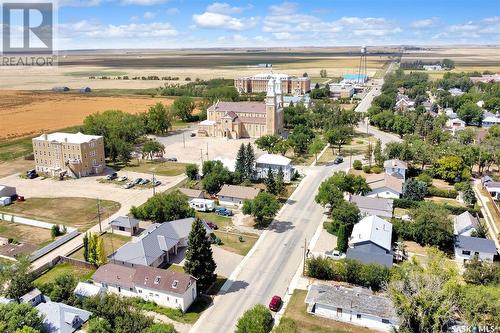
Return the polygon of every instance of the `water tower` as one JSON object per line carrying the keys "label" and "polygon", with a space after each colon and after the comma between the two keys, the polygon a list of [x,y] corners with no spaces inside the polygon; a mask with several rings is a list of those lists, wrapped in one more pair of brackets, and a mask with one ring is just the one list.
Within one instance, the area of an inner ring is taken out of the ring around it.
{"label": "water tower", "polygon": [[360,58],[358,72],[357,83],[360,84],[364,84],[365,77],[366,79],[367,77],[367,50],[366,46],[362,46],[360,52]]}

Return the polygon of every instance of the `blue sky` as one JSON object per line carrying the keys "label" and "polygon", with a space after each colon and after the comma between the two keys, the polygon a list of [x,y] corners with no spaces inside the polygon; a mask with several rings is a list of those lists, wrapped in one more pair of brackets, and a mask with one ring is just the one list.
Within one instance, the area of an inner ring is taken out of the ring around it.
{"label": "blue sky", "polygon": [[260,47],[287,46],[321,46],[415,44],[435,45],[444,44],[500,44],[500,0],[322,0],[289,2],[256,0],[244,1],[132,0],[59,0],[59,49],[120,48],[170,48],[247,46]]}

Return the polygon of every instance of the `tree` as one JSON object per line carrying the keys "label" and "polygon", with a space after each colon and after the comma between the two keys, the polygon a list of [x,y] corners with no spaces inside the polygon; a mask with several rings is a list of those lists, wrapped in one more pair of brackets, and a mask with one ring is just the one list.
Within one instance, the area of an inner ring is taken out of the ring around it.
{"label": "tree", "polygon": [[63,273],[65,274],[58,275],[53,282],[50,282],[43,285],[40,288],[44,295],[47,295],[52,301],[65,303],[73,297],[73,292],[77,284],[77,282],[74,276],[68,273]]}
{"label": "tree", "polygon": [[307,152],[308,147],[312,140],[314,139],[315,135],[311,128],[301,124],[295,127],[293,131],[289,136],[288,140],[290,144],[294,149],[295,153],[303,153]]}
{"label": "tree", "polygon": [[275,183],[276,193],[277,195],[281,195],[286,191],[286,187],[284,179],[284,173],[282,168],[280,167],[278,170],[276,177]]}
{"label": "tree", "polygon": [[189,164],[187,165],[186,166],[186,173],[187,177],[191,180],[196,180],[198,177],[198,166],[195,164]]}
{"label": "tree", "polygon": [[365,153],[365,158],[368,162],[369,166],[371,167],[373,152],[373,148],[371,144],[370,142]]}
{"label": "tree", "polygon": [[383,166],[384,161],[384,157],[382,153],[382,144],[380,139],[377,139],[373,152],[374,160],[377,166]]}
{"label": "tree", "polygon": [[99,237],[96,247],[96,264],[99,266],[103,265],[107,263],[107,258],[105,249],[104,242],[102,237]]}
{"label": "tree", "polygon": [[90,233],[89,236],[89,243],[88,247],[89,249],[88,258],[88,262],[92,264],[97,265],[97,249],[98,235],[95,233]]}
{"label": "tree", "polygon": [[343,192],[339,190],[337,186],[330,181],[326,180],[321,183],[317,195],[316,193],[315,201],[323,206],[329,205],[333,207],[339,202],[343,200]]}
{"label": "tree", "polygon": [[340,127],[336,127],[329,130],[325,133],[325,137],[327,141],[331,146],[333,152],[333,146],[337,146],[340,155],[341,146],[347,144],[352,140],[353,132],[353,127],[342,126]]}
{"label": "tree", "polygon": [[279,141],[283,140],[282,138],[276,135],[265,135],[260,137],[255,140],[255,143],[259,149],[263,150],[271,154],[275,152],[275,148],[274,148]]}
{"label": "tree", "polygon": [[87,333],[112,333],[113,331],[111,326],[106,320],[97,317],[90,320],[89,320],[87,329]]}
{"label": "tree", "polygon": [[463,275],[464,280],[468,283],[472,284],[481,285],[494,284],[500,281],[500,265],[497,263],[492,263],[480,260],[476,254],[473,258],[464,264],[465,268]]}
{"label": "tree", "polygon": [[453,242],[453,224],[449,217],[449,213],[447,209],[433,203],[427,202],[422,202],[419,207],[410,211],[410,215],[413,219],[413,228],[414,240],[421,245],[426,246],[436,246],[444,250],[450,249]]}
{"label": "tree", "polygon": [[88,262],[89,254],[89,240],[88,233],[85,233],[83,240],[83,254],[84,260]]}
{"label": "tree", "polygon": [[228,169],[224,167],[221,161],[204,161],[202,169],[204,177],[202,181],[203,188],[208,192],[212,194],[219,192],[223,184],[231,184],[233,179],[231,174]]}
{"label": "tree", "polygon": [[155,154],[162,153],[165,151],[165,146],[156,140],[151,139],[145,142],[142,149],[142,153],[147,156],[152,160]]}
{"label": "tree", "polygon": [[347,251],[348,245],[348,234],[347,227],[345,224],[341,224],[338,230],[337,235],[337,246],[336,248],[339,252],[344,253]]}
{"label": "tree", "polygon": [[342,200],[337,205],[332,208],[331,214],[332,220],[339,225],[341,224],[347,226],[347,233],[349,236],[354,224],[358,223],[361,217],[360,211],[356,204],[352,203]]}
{"label": "tree", "polygon": [[0,330],[4,333],[14,333],[19,331],[24,332],[30,332],[28,328],[39,332],[45,332],[43,325],[43,319],[40,315],[37,309],[28,304],[7,303],[9,304],[0,304]]}
{"label": "tree", "polygon": [[193,209],[189,207],[188,197],[178,190],[167,193],[164,192],[158,193],[151,197],[140,207],[133,206],[130,211],[135,218],[149,220],[158,223],[191,217],[194,217],[195,213]]}
{"label": "tree", "polygon": [[461,176],[465,167],[462,158],[457,156],[444,156],[436,161],[434,165],[435,174],[439,177],[450,182],[453,181]]}
{"label": "tree", "polygon": [[249,142],[246,147],[245,156],[245,175],[247,179],[251,179],[254,177],[255,171],[255,155],[253,147]]}
{"label": "tree", "polygon": [[197,287],[199,292],[206,292],[216,280],[216,273],[215,275],[216,264],[214,260],[210,242],[207,236],[205,227],[200,219],[196,218],[192,226],[188,239],[188,247],[184,267],[184,271],[197,279]]}
{"label": "tree", "polygon": [[426,195],[427,193],[427,184],[424,182],[420,181],[415,178],[410,178],[406,180],[406,181],[403,185],[403,192],[402,194],[404,199],[412,200],[417,201],[422,201]]}
{"label": "tree", "polygon": [[475,193],[470,183],[468,182],[466,182],[463,187],[462,189],[464,202],[468,205],[470,206],[474,206],[476,204],[477,200]]}
{"label": "tree", "polygon": [[265,182],[266,187],[266,191],[274,195],[278,194],[277,193],[276,186],[276,182],[274,178],[274,174],[271,168],[269,168],[267,174],[267,176],[264,182]]}
{"label": "tree", "polygon": [[473,329],[480,327],[500,327],[500,316],[498,315],[500,312],[500,294],[498,291],[498,286],[488,285],[466,285],[460,289],[459,310],[464,320],[468,324],[472,325]]}
{"label": "tree", "polygon": [[239,172],[243,178],[247,178],[246,175],[246,148],[244,144],[242,143],[237,153],[235,164],[235,172]]}
{"label": "tree", "polygon": [[145,333],[175,333],[177,332],[172,324],[155,323],[142,332]]}
{"label": "tree", "polygon": [[147,132],[149,133],[161,135],[166,134],[172,126],[172,116],[170,110],[166,108],[162,103],[156,103],[154,106],[150,107],[146,115],[146,122]]}
{"label": "tree", "polygon": [[272,327],[273,318],[269,310],[265,306],[261,304],[257,304],[252,308],[246,311],[238,320],[236,329],[236,333],[267,333],[271,331]]}
{"label": "tree", "polygon": [[24,326],[20,329],[18,329],[14,332],[17,333],[41,333],[41,331],[28,326]]}
{"label": "tree", "polygon": [[482,121],[483,113],[482,109],[473,102],[471,101],[465,103],[459,108],[457,112],[457,116],[466,123],[466,125],[474,124],[481,125]]}
{"label": "tree", "polygon": [[190,121],[192,118],[192,113],[193,111],[196,107],[196,105],[192,98],[187,96],[182,96],[177,98],[174,102],[172,106],[172,109],[174,113],[174,115],[183,121]]}
{"label": "tree", "polygon": [[319,153],[323,150],[324,144],[324,143],[320,138],[316,138],[310,143],[309,148],[309,153],[315,155],[315,160],[317,163],[318,153]]}
{"label": "tree", "polygon": [[7,297],[12,298],[17,302],[19,302],[21,297],[32,289],[33,289],[31,269],[31,262],[28,257],[22,256],[17,258],[19,262],[8,266],[4,266],[0,273],[0,289]]}
{"label": "tree", "polygon": [[252,200],[245,200],[243,207],[243,213],[245,214],[254,216],[259,224],[263,222],[265,218],[272,218],[278,212],[279,208],[279,204],[275,196],[267,192],[261,192]]}

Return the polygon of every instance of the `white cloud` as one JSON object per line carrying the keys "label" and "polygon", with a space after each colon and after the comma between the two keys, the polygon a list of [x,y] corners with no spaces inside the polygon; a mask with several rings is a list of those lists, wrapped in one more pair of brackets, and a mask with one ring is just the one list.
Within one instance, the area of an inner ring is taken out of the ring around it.
{"label": "white cloud", "polygon": [[258,19],[253,17],[245,18],[238,18],[227,15],[220,14],[208,12],[204,12],[203,14],[195,14],[191,17],[195,23],[197,27],[212,29],[220,29],[241,31],[250,28],[255,27],[257,23]]}
{"label": "white cloud", "polygon": [[109,24],[105,25],[84,20],[79,22],[61,24],[59,27],[61,38],[79,38],[84,37],[102,39],[125,38],[127,39],[140,38],[174,37],[178,35],[178,31],[169,23],[165,22],[156,22],[144,24],[139,24],[135,23],[118,25]]}
{"label": "white cloud", "polygon": [[133,5],[148,6],[162,4],[168,1],[169,0],[121,0],[120,3],[120,4],[125,5]]}
{"label": "white cloud", "polygon": [[100,0],[60,0],[56,2],[57,6],[62,7],[68,6],[69,7],[92,7],[100,5],[102,1]]}
{"label": "white cloud", "polygon": [[176,15],[180,13],[179,9],[174,7],[172,8],[170,8],[166,10],[166,13],[169,15]]}
{"label": "white cloud", "polygon": [[218,40],[222,42],[233,42],[231,41],[238,42],[244,42],[248,40],[248,38],[240,34],[234,34],[230,36],[222,36],[218,37]]}
{"label": "white cloud", "polygon": [[438,37],[455,37],[467,39],[488,38],[495,40],[500,39],[500,16],[493,16],[482,19],[478,21],[470,21],[460,24],[451,25],[446,28],[446,34],[439,35]]}
{"label": "white cloud", "polygon": [[278,40],[291,40],[296,39],[296,36],[288,32],[280,32],[276,33],[273,33],[274,38]]}
{"label": "white cloud", "polygon": [[438,18],[435,17],[431,18],[419,20],[414,21],[410,23],[410,27],[418,29],[430,28],[436,25],[437,21],[437,19]]}
{"label": "white cloud", "polygon": [[287,15],[295,13],[297,9],[297,3],[291,2],[283,2],[282,4],[269,6],[269,8],[271,15],[278,15],[276,16],[283,15]]}
{"label": "white cloud", "polygon": [[149,20],[150,19],[154,19],[152,18],[156,17],[157,13],[149,11],[146,11],[143,15],[144,18]]}
{"label": "white cloud", "polygon": [[207,7],[206,11],[208,12],[222,14],[229,15],[233,14],[237,14],[243,12],[245,9],[252,8],[252,5],[248,5],[247,7],[241,7],[233,6],[227,3],[215,2],[214,2]]}

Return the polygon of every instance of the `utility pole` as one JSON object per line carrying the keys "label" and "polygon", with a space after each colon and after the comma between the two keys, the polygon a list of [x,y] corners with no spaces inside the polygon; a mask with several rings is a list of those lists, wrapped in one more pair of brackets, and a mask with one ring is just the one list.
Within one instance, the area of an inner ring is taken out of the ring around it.
{"label": "utility pole", "polygon": [[304,240],[304,251],[303,268],[303,275],[305,275],[306,260],[307,254],[307,246],[306,237]]}
{"label": "utility pole", "polygon": [[185,141],[185,132],[183,130],[182,134],[183,133],[182,137],[183,135],[183,144],[184,148],[186,148]]}
{"label": "utility pole", "polygon": [[155,194],[155,175],[153,171],[152,176],[152,183],[153,197]]}
{"label": "utility pole", "polygon": [[209,160],[208,149],[208,141],[206,144],[206,154],[207,162]]}
{"label": "utility pole", "polygon": [[350,159],[349,160],[350,164],[349,165],[351,169],[352,165],[352,146],[350,149]]}
{"label": "utility pole", "polygon": [[100,201],[98,197],[97,200],[97,213],[99,225],[100,233],[102,233],[101,215],[100,208]]}
{"label": "utility pole", "polygon": [[203,152],[201,147],[200,150],[200,155],[201,161],[201,165],[203,165]]}

